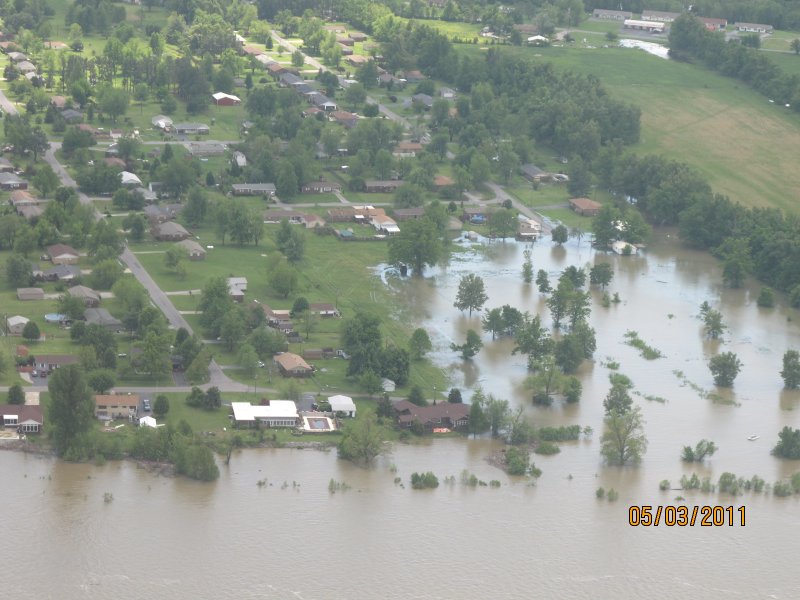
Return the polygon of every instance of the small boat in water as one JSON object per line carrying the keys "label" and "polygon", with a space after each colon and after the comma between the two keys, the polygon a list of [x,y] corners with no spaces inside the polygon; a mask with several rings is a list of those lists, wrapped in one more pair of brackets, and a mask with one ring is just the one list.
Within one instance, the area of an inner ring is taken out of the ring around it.
{"label": "small boat in water", "polygon": [[760,436],[755,434],[748,437],[747,440],[751,441],[755,441],[755,440],[759,439]]}

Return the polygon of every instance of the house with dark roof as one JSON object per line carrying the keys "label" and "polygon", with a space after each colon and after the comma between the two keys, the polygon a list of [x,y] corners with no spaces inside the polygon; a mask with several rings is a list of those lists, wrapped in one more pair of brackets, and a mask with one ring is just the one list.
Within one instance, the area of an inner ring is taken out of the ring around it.
{"label": "house with dark roof", "polygon": [[[60,264],[46,270],[38,272],[38,276],[45,281],[71,281],[80,278],[81,274],[81,271],[79,267],[75,265],[70,265]],[[37,276],[37,271],[34,269],[34,275]]]}
{"label": "house with dark roof", "polygon": [[392,193],[396,191],[398,187],[402,186],[405,182],[402,180],[369,180],[365,182],[365,193]]}
{"label": "house with dark roof", "polygon": [[208,125],[201,123],[182,123],[174,125],[175,130],[178,134],[187,135],[206,135],[210,134],[210,129]]}
{"label": "house with dark roof", "polygon": [[431,108],[433,104],[433,99],[430,95],[419,93],[413,95],[411,99],[413,104],[422,105],[425,110],[427,110]]}
{"label": "house with dark roof", "polygon": [[418,406],[406,400],[400,400],[393,404],[394,409],[398,416],[398,426],[409,429],[416,421],[420,424],[425,432],[429,432],[434,429],[443,428],[458,430],[466,429],[469,424],[470,405],[458,403],[441,402],[433,405],[425,406]]}
{"label": "house with dark roof", "polygon": [[87,308],[84,312],[84,317],[88,325],[89,324],[94,324],[115,332],[119,331],[123,329],[123,325],[121,321],[111,315],[107,309],[101,308]]}
{"label": "house with dark roof", "polygon": [[301,187],[301,192],[304,193],[316,193],[314,194],[329,193],[341,190],[342,186],[338,183],[320,179],[321,180],[312,181],[305,184]]}
{"label": "house with dark roof", "polygon": [[630,19],[633,17],[633,13],[629,11],[615,10],[611,10],[596,8],[593,11],[592,17],[595,19],[610,20],[623,21],[626,19]]}
{"label": "house with dark roof", "polygon": [[200,244],[195,241],[190,239],[186,239],[177,243],[177,245],[183,248],[187,251],[189,259],[193,261],[197,261],[204,260],[206,256],[206,251]]}
{"label": "house with dark roof", "polygon": [[521,173],[526,180],[533,182],[539,182],[549,178],[549,174],[535,165],[530,163],[526,164],[523,164],[520,168]]}
{"label": "house with dark roof", "polygon": [[395,220],[399,222],[418,219],[424,216],[424,207],[414,207],[410,208],[394,209],[394,216]]}
{"label": "house with dark roof", "polygon": [[7,172],[0,172],[0,189],[8,191],[13,190],[24,190],[28,189],[28,183],[26,180],[22,179],[13,173]]}
{"label": "house with dark roof", "polygon": [[35,354],[33,365],[37,370],[51,372],[63,366],[71,364],[76,364],[80,361],[76,355],[63,355],[41,354]]}
{"label": "house with dark roof", "polygon": [[241,183],[239,184],[232,184],[232,190],[234,195],[259,195],[274,196],[276,192],[276,188],[274,183]]}
{"label": "house with dark roof", "polygon": [[180,241],[190,237],[190,233],[181,225],[172,221],[167,221],[162,223],[156,224],[153,228],[152,233],[155,238],[160,241]]}
{"label": "house with dark roof", "polygon": [[41,405],[0,405],[0,413],[3,419],[3,427],[7,430],[13,430],[19,433],[40,433],[43,428],[44,419],[43,408]]}
{"label": "house with dark roof", "polygon": [[81,285],[77,285],[68,289],[67,292],[70,297],[78,298],[82,300],[87,308],[97,307],[100,303],[101,299],[100,294],[94,290],[86,286]]}

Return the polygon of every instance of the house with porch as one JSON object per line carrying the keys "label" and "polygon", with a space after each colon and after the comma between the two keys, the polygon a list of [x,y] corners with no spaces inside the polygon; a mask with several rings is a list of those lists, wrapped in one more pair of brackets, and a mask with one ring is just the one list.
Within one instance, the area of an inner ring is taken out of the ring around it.
{"label": "house with porch", "polygon": [[259,405],[253,405],[247,402],[232,402],[231,407],[233,423],[238,427],[253,427],[260,425],[272,428],[285,427],[297,427],[299,417],[295,402],[290,400],[264,400]]}
{"label": "house with porch", "polygon": [[138,394],[107,394],[94,396],[95,404],[95,416],[101,420],[110,420],[119,418],[132,419],[137,415],[139,407],[139,398]]}
{"label": "house with porch", "polygon": [[43,409],[42,405],[12,405],[6,404],[0,406],[0,413],[3,419],[3,427],[8,430],[13,430],[19,433],[42,433],[44,420]]}

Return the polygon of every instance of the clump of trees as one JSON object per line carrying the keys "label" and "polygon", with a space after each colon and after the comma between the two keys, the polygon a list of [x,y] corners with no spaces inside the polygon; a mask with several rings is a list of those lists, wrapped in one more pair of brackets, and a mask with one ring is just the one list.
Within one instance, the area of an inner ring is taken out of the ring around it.
{"label": "clump of trees", "polygon": [[732,352],[725,352],[712,357],[709,363],[709,368],[713,376],[715,384],[721,387],[731,387],[742,366],[741,362],[736,354]]}
{"label": "clump of trees", "polygon": [[367,465],[371,464],[378,456],[387,452],[385,430],[378,424],[375,415],[360,416],[349,422],[337,447],[339,457],[354,462]]}
{"label": "clump of trees", "polygon": [[694,448],[690,446],[684,446],[681,457],[684,462],[702,462],[706,457],[710,457],[716,452],[717,448],[716,444],[712,441],[703,439],[696,444]]}
{"label": "clump of trees", "polygon": [[439,487],[439,481],[435,474],[429,471],[424,473],[419,473],[415,472],[411,474],[410,480],[412,488],[417,490],[424,489],[433,489]]}

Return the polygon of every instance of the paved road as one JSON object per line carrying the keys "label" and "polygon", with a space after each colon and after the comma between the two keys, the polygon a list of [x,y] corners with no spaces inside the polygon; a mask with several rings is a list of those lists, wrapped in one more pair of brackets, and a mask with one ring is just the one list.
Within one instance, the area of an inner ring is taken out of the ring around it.
{"label": "paved road", "polygon": [[[127,265],[131,272],[146,289],[152,301],[163,313],[172,327],[176,328],[183,327],[192,334],[192,329],[166,295],[156,284],[132,252],[126,247],[120,256],[120,260]],[[225,375],[213,359],[209,366],[210,380],[207,386],[216,386],[223,391],[245,391],[247,386],[234,381]],[[52,142],[45,154],[45,159],[59,177],[64,186],[77,188],[77,184],[56,158],[55,151],[61,147],[60,142]],[[79,196],[81,204],[91,204],[91,199],[79,191]],[[96,218],[102,218],[102,214],[96,210]]]}
{"label": "paved road", "polygon": [[487,181],[485,185],[491,189],[496,196],[491,202],[503,203],[507,200],[511,201],[512,205],[521,213],[530,218],[535,220],[541,225],[543,234],[550,232],[550,228],[543,217],[539,214],[533,211],[507,192],[502,186]]}
{"label": "paved road", "polygon": [[19,113],[15,105],[7,98],[2,90],[0,90],[0,106],[5,114],[16,115]]}

